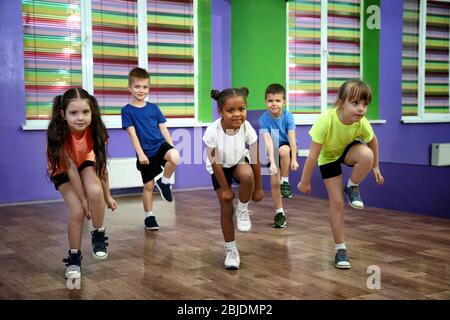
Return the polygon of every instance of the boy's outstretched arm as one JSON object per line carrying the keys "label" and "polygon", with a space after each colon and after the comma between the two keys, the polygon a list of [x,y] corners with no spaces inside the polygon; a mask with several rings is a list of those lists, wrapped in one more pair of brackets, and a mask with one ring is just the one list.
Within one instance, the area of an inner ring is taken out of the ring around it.
{"label": "boy's outstretched arm", "polygon": [[[249,149],[251,161],[251,165],[254,176],[254,181],[255,185],[254,190],[252,196],[252,200],[256,202],[258,202],[263,199],[264,195],[262,189],[261,166],[259,156],[258,143],[256,140],[253,144],[249,145]],[[273,154],[272,157],[273,159]]]}
{"label": "boy's outstretched arm", "polygon": [[269,171],[271,175],[275,175],[277,172],[278,171],[277,168],[274,158],[274,152],[273,141],[269,132],[265,132],[267,133],[263,133],[264,143],[265,141],[266,150],[268,158],[270,165]]}
{"label": "boy's outstretched arm", "polygon": [[145,154],[142,148],[136,133],[134,126],[129,126],[128,128],[127,126],[127,131],[133,146],[137,154],[140,164],[144,165],[148,165],[149,164],[149,160],[147,156]]}
{"label": "boy's outstretched arm", "polygon": [[310,146],[310,150],[303,169],[301,180],[298,185],[298,189],[303,193],[311,193],[311,178],[312,174],[317,162],[322,146],[322,145],[312,141]]}
{"label": "boy's outstretched arm", "polygon": [[172,146],[174,146],[173,143],[170,133],[167,128],[165,124],[163,123],[159,123],[159,127],[162,135],[166,141],[168,143]]}
{"label": "boy's outstretched arm", "polygon": [[373,166],[373,171],[376,183],[380,185],[384,183],[384,179],[382,175],[381,174],[379,167],[378,152],[378,143],[376,135],[374,135],[373,139],[367,144],[368,146],[372,151],[374,155]]}
{"label": "boy's outstretched arm", "polygon": [[297,152],[296,135],[295,130],[289,130],[288,132],[289,148],[290,146],[291,156],[291,170],[296,171],[298,168],[299,167],[297,159]]}
{"label": "boy's outstretched arm", "polygon": [[215,177],[217,180],[220,186],[221,192],[221,198],[226,202],[232,202],[234,198],[234,193],[231,188],[231,187],[227,182],[225,175],[222,168],[220,164],[216,163],[215,158],[215,148],[207,147],[207,155],[212,167]]}

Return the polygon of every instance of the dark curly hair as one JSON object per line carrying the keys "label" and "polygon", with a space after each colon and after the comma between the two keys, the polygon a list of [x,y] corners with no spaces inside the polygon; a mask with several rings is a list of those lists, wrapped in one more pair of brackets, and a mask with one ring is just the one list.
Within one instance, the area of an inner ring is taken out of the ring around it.
{"label": "dark curly hair", "polygon": [[245,103],[247,104],[247,103],[246,99],[249,93],[249,89],[245,87],[241,87],[243,88],[229,88],[222,90],[224,91],[215,90],[211,90],[210,94],[213,99],[217,101],[217,106],[221,111],[226,101],[229,97],[234,96],[239,96],[243,97]]}

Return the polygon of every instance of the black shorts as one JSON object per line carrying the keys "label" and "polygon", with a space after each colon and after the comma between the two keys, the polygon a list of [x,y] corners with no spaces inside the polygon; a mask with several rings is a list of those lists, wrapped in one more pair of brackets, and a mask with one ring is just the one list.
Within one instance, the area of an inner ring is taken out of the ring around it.
{"label": "black shorts", "polygon": [[[280,145],[278,148],[278,149],[285,145],[286,145],[290,147],[289,143],[285,142],[281,144]],[[281,158],[279,155],[278,168],[280,168]],[[267,165],[266,164],[267,168],[270,168],[271,162],[270,164],[270,160]],[[289,157],[291,157],[290,155],[289,153]]]}
{"label": "black shorts", "polygon": [[149,165],[144,165],[140,164],[139,159],[136,160],[136,168],[140,171],[143,183],[144,184],[152,180],[163,171],[163,168],[166,162],[164,159],[166,152],[174,148],[168,142],[164,142],[160,147],[155,155],[152,157],[147,156],[149,160]]}
{"label": "black shorts", "polygon": [[[345,157],[351,147],[357,144],[361,144],[360,140],[355,140],[348,145],[339,159],[338,159],[333,162],[329,163],[319,166],[320,171],[321,173],[322,179],[326,179],[335,177],[341,175],[342,173],[341,163],[344,163]],[[352,165],[345,164],[348,165],[346,166],[353,167]]]}
{"label": "black shorts", "polygon": [[[236,168],[239,163],[233,166],[234,167],[226,168],[222,167],[227,183],[231,186],[234,180],[236,183],[240,183],[240,181],[236,179],[235,179],[233,175]],[[219,183],[214,174],[211,174],[212,182],[215,192],[216,190],[221,188]],[[245,158],[245,163],[249,163],[249,159],[247,158]]]}
{"label": "black shorts", "polygon": [[[65,173],[61,173],[52,177],[51,176],[51,180],[54,184],[56,190],[58,190],[59,186],[65,183],[70,181],[67,172],[63,172]],[[77,168],[79,173],[80,172],[87,167],[95,167],[95,162],[88,160],[86,161],[85,161]]]}

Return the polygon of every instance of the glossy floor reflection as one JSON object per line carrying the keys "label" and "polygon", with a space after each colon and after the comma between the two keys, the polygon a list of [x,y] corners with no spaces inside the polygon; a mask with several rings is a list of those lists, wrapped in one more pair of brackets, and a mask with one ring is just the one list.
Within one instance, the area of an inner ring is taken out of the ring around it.
{"label": "glossy floor reflection", "polygon": [[[92,256],[87,224],[85,228],[82,249],[83,256],[81,290],[68,290],[63,275],[65,266],[61,260],[67,255],[66,209],[63,202],[54,203],[0,207],[0,299],[252,299],[450,299],[450,220],[434,218],[374,208],[359,210],[346,207],[346,238],[352,270],[338,270],[333,267],[334,247],[328,222],[327,201],[305,195],[284,201],[288,222],[284,230],[272,228],[273,216],[271,199],[269,193],[260,204],[251,204],[253,229],[250,233],[235,232],[241,259],[241,268],[235,271],[223,269],[223,241],[219,221],[218,203],[212,190],[174,192],[175,204],[164,203],[155,193],[154,211],[160,226],[160,231],[145,231],[141,200],[139,196],[117,197],[119,208],[115,214],[107,213],[106,226],[109,239],[109,258],[105,261],[95,261]],[[379,278],[374,278],[376,269],[380,271]]]}

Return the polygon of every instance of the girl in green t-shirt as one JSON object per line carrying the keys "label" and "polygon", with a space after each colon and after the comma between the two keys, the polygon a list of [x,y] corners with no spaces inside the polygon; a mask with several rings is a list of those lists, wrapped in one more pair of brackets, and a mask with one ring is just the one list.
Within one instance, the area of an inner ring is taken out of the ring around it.
{"label": "girl in green t-shirt", "polygon": [[[337,101],[334,108],[323,112],[315,122],[309,133],[312,139],[309,155],[305,163],[301,179],[297,188],[304,193],[311,193],[311,177],[317,161],[328,193],[330,208],[330,222],[336,248],[335,267],[348,270],[351,266],[347,254],[344,239],[344,192],[351,206],[357,209],[363,209],[364,205],[361,198],[358,185],[372,169],[376,183],[382,185],[384,181],[378,165],[378,144],[377,139],[369,122],[365,117],[368,105],[371,101],[371,91],[368,85],[360,80],[348,80],[339,88]],[[341,163],[353,168],[346,186],[342,189],[342,174]]]}

